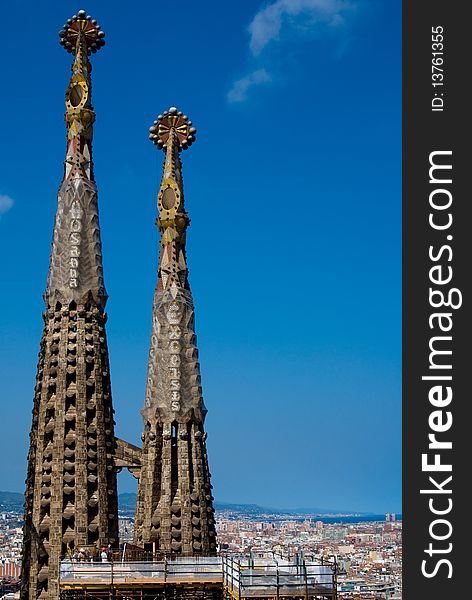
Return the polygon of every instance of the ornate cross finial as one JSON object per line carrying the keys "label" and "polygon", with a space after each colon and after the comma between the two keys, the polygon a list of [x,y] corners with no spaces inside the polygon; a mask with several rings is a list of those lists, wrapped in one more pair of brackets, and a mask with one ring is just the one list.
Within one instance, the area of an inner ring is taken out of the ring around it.
{"label": "ornate cross finial", "polygon": [[175,141],[179,149],[187,149],[195,140],[196,128],[192,126],[192,121],[189,120],[187,115],[185,115],[174,107],[172,107],[158,116],[154,123],[150,128],[150,132],[149,139],[160,149],[166,149],[170,138]]}
{"label": "ornate cross finial", "polygon": [[79,10],[78,13],[71,18],[64,24],[63,29],[59,32],[60,44],[70,53],[76,53],[82,41],[88,55],[95,52],[105,44],[105,34],[95,20],[83,10]]}

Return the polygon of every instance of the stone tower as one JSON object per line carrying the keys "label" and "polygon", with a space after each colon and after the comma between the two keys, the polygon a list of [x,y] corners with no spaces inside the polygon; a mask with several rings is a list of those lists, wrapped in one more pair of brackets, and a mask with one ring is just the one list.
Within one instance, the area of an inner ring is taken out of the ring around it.
{"label": "stone tower", "polygon": [[151,345],[149,356],[145,405],[142,411],[144,422],[142,466],[138,492],[135,531],[135,543],[150,550],[183,555],[210,555],[216,553],[216,540],[213,502],[205,441],[204,420],[207,412],[203,402],[194,321],[194,307],[188,280],[185,243],[189,219],[185,209],[181,169],[180,152],[194,141],[196,131],[188,117],[172,107],[156,120],[150,130],[150,139],[165,152],[164,172],[157,200],[159,215],[157,223],[161,236],[158,278],[153,305]]}
{"label": "stone tower", "polygon": [[60,34],[60,44],[74,56],[71,79],[66,94],[67,147],[63,180],[58,193],[49,272],[45,296],[44,328],[40,347],[28,460],[23,553],[22,599],[58,599],[58,560],[71,548],[116,544],[118,532],[116,474],[114,468],[114,427],[107,344],[105,331],[107,295],[104,286],[96,185],[94,180],[92,160],[92,129],[95,117],[91,102],[91,67],[88,56],[104,44],[104,34],[95,20],[81,10],[65,24]]}

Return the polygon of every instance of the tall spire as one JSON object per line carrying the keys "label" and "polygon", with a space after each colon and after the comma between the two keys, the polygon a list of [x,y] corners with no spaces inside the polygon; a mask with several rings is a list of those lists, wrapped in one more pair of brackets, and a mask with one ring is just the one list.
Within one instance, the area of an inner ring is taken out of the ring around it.
{"label": "tall spire", "polygon": [[216,553],[216,540],[213,502],[205,441],[204,422],[206,410],[203,402],[194,321],[194,307],[187,276],[186,252],[185,247],[186,231],[190,221],[185,210],[180,155],[181,150],[187,148],[194,141],[196,131],[188,117],[172,107],[156,120],[150,130],[150,139],[166,153],[162,180],[157,199],[159,214],[157,223],[161,236],[158,277],[153,306],[151,345],[149,356],[145,406],[142,412],[144,421],[142,468],[138,494],[134,541],[145,548],[184,555]]}
{"label": "tall spire", "polygon": [[95,116],[91,101],[91,66],[88,56],[104,45],[104,33],[94,19],[80,12],[68,21],[60,33],[60,42],[74,57],[71,80],[66,92],[66,104],[67,146],[63,180],[58,193],[58,202],[46,296],[47,302],[54,298],[62,302],[94,300],[104,307],[107,298],[104,286],[96,186],[94,180],[92,156],[92,139]]}
{"label": "tall spire", "polygon": [[94,113],[91,103],[91,67],[88,56],[104,44],[103,33],[95,20],[80,10],[60,31],[61,44],[74,55],[71,80],[66,95],[67,146],[64,175],[58,194],[49,272],[45,298],[44,326],[39,355],[27,471],[21,596],[23,600],[56,600],[58,596],[59,558],[75,548],[116,544],[118,540],[117,495],[114,459],[115,439],[104,309],[107,297],[104,290],[96,187],[93,175],[91,148]]}

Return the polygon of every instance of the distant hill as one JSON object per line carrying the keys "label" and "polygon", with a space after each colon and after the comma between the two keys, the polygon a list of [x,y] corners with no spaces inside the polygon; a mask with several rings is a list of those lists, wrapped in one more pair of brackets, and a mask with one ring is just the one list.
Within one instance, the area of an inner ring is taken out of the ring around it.
{"label": "distant hill", "polygon": [[[373,513],[364,513],[349,511],[342,511],[330,509],[318,508],[303,508],[289,509],[265,507],[255,504],[244,504],[220,502],[214,501],[214,507],[217,512],[230,512],[238,515],[252,517],[262,515],[285,515],[289,516],[320,515],[342,515],[365,516]],[[134,512],[136,504],[136,494],[132,493],[119,494],[119,508],[124,512]]]}
{"label": "distant hill", "polygon": [[304,508],[283,508],[265,507],[255,504],[240,504],[226,503],[215,501],[214,505],[216,510],[221,511],[229,511],[237,513],[243,513],[249,515],[268,515],[270,514],[295,516],[314,515],[344,515],[363,516],[373,514],[371,513],[367,513],[355,512],[347,510],[338,510],[314,507]]}
{"label": "distant hill", "polygon": [[264,508],[256,504],[246,504],[228,503],[215,501],[214,504],[215,510],[224,511],[239,512],[243,512],[247,514],[259,514],[265,511]]}
{"label": "distant hill", "polygon": [[[214,505],[216,512],[230,512],[236,515],[252,517],[260,515],[286,515],[290,516],[319,515],[341,515],[366,516],[372,514],[349,511],[343,511],[320,508],[308,508],[286,509],[265,507],[255,504],[244,504],[220,502],[215,501]],[[20,514],[23,513],[23,508],[24,498],[23,494],[15,492],[4,492],[0,491],[0,510],[16,512]],[[136,493],[121,493],[118,498],[120,510],[126,514],[133,515],[136,507]]]}

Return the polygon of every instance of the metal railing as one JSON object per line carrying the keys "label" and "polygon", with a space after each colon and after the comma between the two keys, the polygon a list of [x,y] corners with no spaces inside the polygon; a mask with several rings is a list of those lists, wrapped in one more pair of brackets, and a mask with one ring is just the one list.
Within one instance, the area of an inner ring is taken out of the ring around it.
{"label": "metal railing", "polygon": [[153,561],[137,561],[129,562],[121,561],[99,562],[75,562],[66,559],[61,562],[60,585],[75,584],[90,584],[112,585],[120,583],[129,583],[153,580],[156,584],[181,581],[214,581],[218,582],[222,580],[222,566],[220,557],[204,557],[200,558],[192,557],[186,558],[182,557],[171,560]]}
{"label": "metal railing", "polygon": [[275,598],[286,596],[299,596],[307,598],[318,595],[336,597],[336,563],[318,563],[305,561],[300,555],[293,560],[270,556],[235,556],[225,555],[212,557],[175,557],[149,561],[128,561],[124,559],[107,562],[74,562],[68,558],[61,562],[60,575],[60,585],[62,589],[73,587],[113,586],[121,584],[153,584],[157,586],[175,583],[204,583],[221,584],[235,598],[260,597],[269,596]]}
{"label": "metal railing", "polygon": [[302,561],[298,564],[294,564],[282,559],[270,562],[255,558],[241,560],[226,556],[223,566],[223,579],[225,584],[235,597],[242,598],[253,596],[257,597],[270,596],[274,597],[299,595],[307,598],[314,595],[333,596],[336,592],[336,579],[335,565],[309,563]]}

